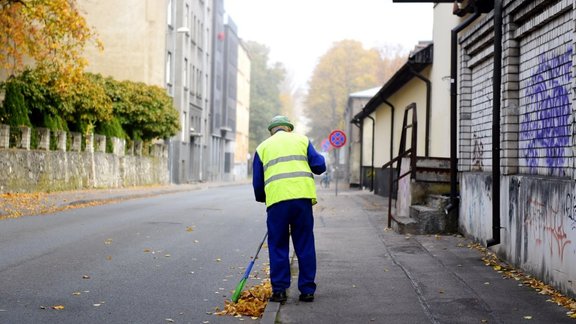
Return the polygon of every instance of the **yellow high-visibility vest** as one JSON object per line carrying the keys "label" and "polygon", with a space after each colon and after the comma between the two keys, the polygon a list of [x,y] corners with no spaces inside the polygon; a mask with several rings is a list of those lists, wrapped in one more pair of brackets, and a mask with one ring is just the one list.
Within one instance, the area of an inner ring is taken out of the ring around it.
{"label": "yellow high-visibility vest", "polygon": [[311,199],[314,205],[317,199],[314,178],[307,160],[307,151],[309,143],[308,137],[294,133],[279,131],[259,145],[256,150],[263,164],[264,170],[264,175],[266,199],[266,206],[269,207],[275,203],[287,200],[305,198]]}

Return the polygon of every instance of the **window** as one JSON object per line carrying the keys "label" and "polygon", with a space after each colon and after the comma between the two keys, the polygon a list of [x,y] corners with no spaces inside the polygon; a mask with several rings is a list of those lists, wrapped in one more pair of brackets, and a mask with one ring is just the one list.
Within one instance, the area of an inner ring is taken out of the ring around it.
{"label": "window", "polygon": [[195,82],[196,80],[196,68],[192,66],[191,68],[192,74],[190,81],[190,86],[191,96],[195,96],[196,94]]}
{"label": "window", "polygon": [[189,5],[187,4],[185,5],[184,20],[184,27],[190,27],[190,12]]}
{"label": "window", "polygon": [[173,15],[172,4],[172,0],[168,0],[167,13],[167,24],[170,26],[174,25],[173,24]]}
{"label": "window", "polygon": [[197,70],[197,96],[198,98],[202,98],[203,87],[202,78],[202,72],[201,70]]}
{"label": "window", "polygon": [[184,61],[184,69],[183,74],[184,72],[183,79],[183,85],[185,89],[187,89],[189,80],[188,60],[188,59],[185,58]]}
{"label": "window", "polygon": [[[172,78],[172,72],[171,74],[172,68],[172,53],[170,52],[167,53],[166,64],[166,69],[165,74],[166,72],[165,78],[166,76],[166,82],[168,89],[171,89],[172,83],[173,85]],[[173,92],[169,91],[170,94]]]}
{"label": "window", "polygon": [[182,142],[186,142],[187,126],[186,127],[187,120],[186,111],[183,111],[183,113],[181,117],[181,140]]}

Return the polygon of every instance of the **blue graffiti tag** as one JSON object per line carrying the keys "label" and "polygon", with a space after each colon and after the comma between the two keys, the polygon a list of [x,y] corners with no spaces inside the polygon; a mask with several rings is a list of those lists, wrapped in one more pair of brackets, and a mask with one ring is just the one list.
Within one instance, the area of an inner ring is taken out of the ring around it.
{"label": "blue graffiti tag", "polygon": [[536,168],[540,166],[540,161],[545,158],[546,165],[549,169],[548,173],[560,175],[561,169],[567,162],[565,150],[569,144],[571,132],[570,127],[571,104],[569,90],[571,77],[572,59],[572,48],[569,46],[564,54],[553,56],[548,59],[548,54],[542,54],[539,58],[539,64],[532,72],[525,94],[527,101],[526,110],[522,117],[520,128],[520,134],[522,155],[531,173],[537,172]]}

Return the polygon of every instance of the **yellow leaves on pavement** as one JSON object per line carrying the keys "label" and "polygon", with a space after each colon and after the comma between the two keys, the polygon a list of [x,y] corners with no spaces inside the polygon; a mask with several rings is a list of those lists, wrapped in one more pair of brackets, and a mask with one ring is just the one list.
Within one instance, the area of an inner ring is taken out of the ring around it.
{"label": "yellow leaves on pavement", "polygon": [[229,315],[238,317],[239,316],[249,316],[255,318],[261,317],[265,309],[269,299],[272,294],[272,289],[269,280],[265,280],[262,284],[254,286],[248,289],[243,291],[237,303],[227,300],[225,302],[224,310],[216,312],[213,315]]}
{"label": "yellow leaves on pavement", "polygon": [[[499,273],[501,273],[504,278],[511,279],[521,282],[521,285],[528,286],[536,290],[540,294],[549,296],[548,301],[568,309],[567,316],[572,318],[576,318],[576,300],[572,298],[565,296],[552,287],[537,279],[514,268],[498,258],[496,254],[485,247],[477,243],[468,244],[468,248],[475,249],[481,252],[482,256],[482,260],[486,266],[489,266]],[[529,321],[533,317],[528,315],[523,318]]]}
{"label": "yellow leaves on pavement", "polygon": [[106,199],[69,205],[65,200],[53,198],[50,193],[38,192],[33,193],[8,193],[0,194],[0,220],[7,219],[18,218],[24,216],[38,215],[58,212],[71,209],[97,206],[112,203],[120,200],[118,199]]}
{"label": "yellow leaves on pavement", "polygon": [[40,193],[6,193],[4,194],[0,194],[0,204],[3,210],[0,210],[0,219],[17,218],[22,216],[35,214],[48,213],[55,210],[55,206],[47,203],[46,194]]}

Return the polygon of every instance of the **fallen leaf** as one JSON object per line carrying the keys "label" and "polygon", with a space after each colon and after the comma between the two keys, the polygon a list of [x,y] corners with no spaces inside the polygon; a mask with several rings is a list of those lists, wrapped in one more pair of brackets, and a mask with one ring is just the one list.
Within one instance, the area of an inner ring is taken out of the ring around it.
{"label": "fallen leaf", "polygon": [[79,292],[74,292],[71,294],[78,296],[76,295],[81,295],[81,293]]}
{"label": "fallen leaf", "polygon": [[56,306],[52,306],[51,308],[57,310],[63,310],[64,308],[64,306],[62,305],[54,305]]}

